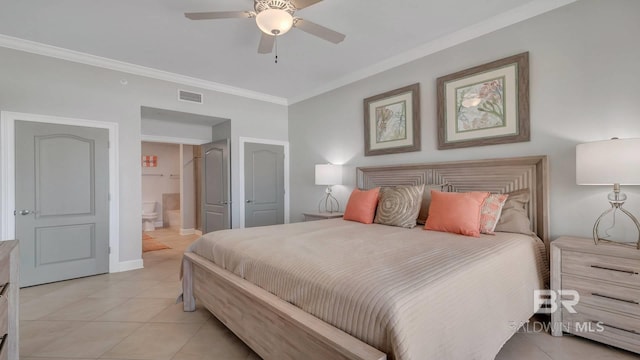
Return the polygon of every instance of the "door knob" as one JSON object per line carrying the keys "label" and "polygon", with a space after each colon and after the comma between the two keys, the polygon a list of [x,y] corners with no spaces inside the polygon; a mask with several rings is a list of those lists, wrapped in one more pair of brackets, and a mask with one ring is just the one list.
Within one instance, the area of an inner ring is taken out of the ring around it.
{"label": "door knob", "polygon": [[[18,212],[19,214],[24,216],[25,215],[31,214],[32,212],[31,210],[27,210],[23,209]],[[14,213],[15,215],[15,212]]]}
{"label": "door knob", "polygon": [[253,200],[246,200],[246,203],[253,203]]}

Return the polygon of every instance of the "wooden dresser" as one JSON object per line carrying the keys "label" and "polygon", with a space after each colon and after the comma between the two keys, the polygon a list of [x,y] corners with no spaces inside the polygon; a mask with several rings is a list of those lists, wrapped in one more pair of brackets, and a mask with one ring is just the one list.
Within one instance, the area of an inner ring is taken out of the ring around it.
{"label": "wooden dresser", "polygon": [[19,258],[18,241],[14,240],[10,241],[0,241],[0,360],[18,360],[18,337],[19,333],[18,328],[19,281],[18,276],[18,264]]}
{"label": "wooden dresser", "polygon": [[558,294],[558,300],[573,300],[576,290],[580,299],[571,312],[557,301],[558,310],[552,313],[552,335],[560,336],[565,332],[640,353],[640,251],[630,246],[602,242],[596,246],[591,238],[561,237],[551,243],[551,289]]}

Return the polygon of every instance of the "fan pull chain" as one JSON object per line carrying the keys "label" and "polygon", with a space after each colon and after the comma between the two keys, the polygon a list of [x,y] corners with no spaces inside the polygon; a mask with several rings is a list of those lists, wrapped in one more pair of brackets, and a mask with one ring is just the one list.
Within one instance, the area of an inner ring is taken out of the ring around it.
{"label": "fan pull chain", "polygon": [[275,62],[277,65],[278,61],[278,47],[277,40],[278,36],[275,36],[274,43],[275,41]]}

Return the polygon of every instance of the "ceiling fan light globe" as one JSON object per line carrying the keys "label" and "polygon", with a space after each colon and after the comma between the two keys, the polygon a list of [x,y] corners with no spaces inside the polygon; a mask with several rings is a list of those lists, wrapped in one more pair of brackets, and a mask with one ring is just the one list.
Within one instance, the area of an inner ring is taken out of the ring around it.
{"label": "ceiling fan light globe", "polygon": [[280,9],[267,9],[257,14],[256,19],[256,23],[260,30],[269,35],[282,35],[289,31],[293,25],[293,16],[287,11]]}

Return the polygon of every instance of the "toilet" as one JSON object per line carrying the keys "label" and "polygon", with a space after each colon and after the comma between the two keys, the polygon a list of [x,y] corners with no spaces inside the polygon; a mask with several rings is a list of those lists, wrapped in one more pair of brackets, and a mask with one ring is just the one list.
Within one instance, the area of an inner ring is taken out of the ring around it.
{"label": "toilet", "polygon": [[142,213],[143,231],[155,231],[155,222],[158,216],[159,215],[155,212],[156,202],[154,201],[143,201]]}

